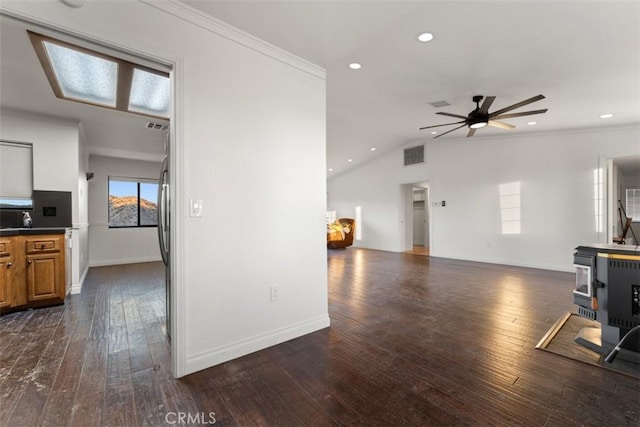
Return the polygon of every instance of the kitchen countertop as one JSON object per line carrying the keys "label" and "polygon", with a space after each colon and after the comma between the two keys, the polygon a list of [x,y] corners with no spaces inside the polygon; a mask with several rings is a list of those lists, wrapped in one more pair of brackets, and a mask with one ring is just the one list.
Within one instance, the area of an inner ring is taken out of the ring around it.
{"label": "kitchen countertop", "polygon": [[612,253],[629,252],[633,253],[640,254],[640,246],[630,245],[611,244],[607,244],[595,243],[596,244],[582,245],[577,247],[576,249],[583,248],[589,248],[599,250],[604,253]]}
{"label": "kitchen countertop", "polygon": [[65,234],[69,227],[45,227],[41,228],[35,227],[33,228],[0,228],[0,237],[4,237],[20,235],[35,235],[58,234]]}

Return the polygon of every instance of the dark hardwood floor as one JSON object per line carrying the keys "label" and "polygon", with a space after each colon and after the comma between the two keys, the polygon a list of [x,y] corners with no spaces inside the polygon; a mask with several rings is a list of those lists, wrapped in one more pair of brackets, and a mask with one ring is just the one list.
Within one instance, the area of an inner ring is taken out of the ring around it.
{"label": "dark hardwood floor", "polygon": [[0,426],[46,426],[87,425],[121,426],[207,424],[248,426],[367,425],[402,426],[424,425],[471,426],[500,425],[562,426],[571,425],[615,426],[640,425],[640,380],[534,349],[537,342],[565,310],[574,310],[571,295],[574,279],[573,274],[484,264],[351,248],[329,252],[330,328],[176,380],[170,376],[168,349],[164,334],[164,296],[162,264],[157,263],[91,268],[81,295],[71,296],[63,306],[12,314],[0,317]]}

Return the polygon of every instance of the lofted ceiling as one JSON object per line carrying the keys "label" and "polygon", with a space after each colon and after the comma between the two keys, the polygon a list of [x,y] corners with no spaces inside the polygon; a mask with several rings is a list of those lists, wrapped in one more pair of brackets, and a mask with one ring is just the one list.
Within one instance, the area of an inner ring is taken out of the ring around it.
{"label": "lofted ceiling", "polygon": [[[400,146],[432,140],[431,130],[419,131],[420,127],[456,121],[434,114],[439,111],[465,115],[475,107],[470,98],[476,94],[497,96],[492,111],[539,94],[547,97],[523,110],[549,108],[547,114],[504,120],[516,126],[513,130],[482,128],[468,141],[464,128],[435,140],[442,144],[458,139],[481,144],[484,136],[509,135],[601,127],[633,125],[640,123],[640,3],[636,1],[360,1],[181,0],[185,4],[327,69],[327,165],[329,177]],[[71,118],[82,122],[92,152],[150,153],[156,155],[162,151],[153,132],[144,128],[147,118],[54,99],[26,36],[20,36],[20,24],[10,24],[3,17],[0,29],[1,56],[0,67],[0,100],[3,107]],[[417,34],[426,31],[433,33],[435,38],[427,44],[416,41]],[[361,70],[352,70],[347,66],[352,62],[362,63]],[[445,100],[450,106],[436,108],[430,104]],[[135,146],[125,135],[137,134]],[[613,113],[613,118],[601,119],[603,113]],[[534,127],[526,124],[531,120],[538,122]],[[448,127],[434,129],[444,132]]]}
{"label": "lofted ceiling", "polygon": [[[547,98],[515,112],[549,107],[547,114],[504,120],[516,126],[513,130],[482,128],[468,142],[481,143],[482,136],[517,134],[640,123],[640,3],[633,1],[410,1],[226,1],[182,0],[189,5],[327,69],[327,167],[333,169],[328,175],[338,174],[378,154],[409,143],[432,140],[431,130],[419,131],[419,127],[456,121],[434,114],[439,111],[465,115],[475,107],[471,99],[476,94],[497,96],[492,111],[543,93]],[[466,131],[461,129],[435,140],[446,145],[447,140],[466,137]],[[416,36],[425,31],[433,33],[435,38],[429,43],[418,43]],[[430,103],[445,101],[452,105],[435,109]],[[351,70],[347,65],[353,61],[362,64],[361,70]],[[598,116],[605,113],[615,114],[605,121]],[[535,126],[526,125],[531,120],[538,122]]]}

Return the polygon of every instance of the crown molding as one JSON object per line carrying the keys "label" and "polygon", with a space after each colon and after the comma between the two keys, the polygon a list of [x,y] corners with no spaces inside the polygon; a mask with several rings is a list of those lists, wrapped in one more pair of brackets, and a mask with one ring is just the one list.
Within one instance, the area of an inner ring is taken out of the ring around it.
{"label": "crown molding", "polygon": [[280,48],[254,36],[240,29],[213,17],[178,0],[139,0],[140,2],[197,26],[203,29],[284,63],[321,79],[326,80],[326,70],[319,66],[290,53]]}

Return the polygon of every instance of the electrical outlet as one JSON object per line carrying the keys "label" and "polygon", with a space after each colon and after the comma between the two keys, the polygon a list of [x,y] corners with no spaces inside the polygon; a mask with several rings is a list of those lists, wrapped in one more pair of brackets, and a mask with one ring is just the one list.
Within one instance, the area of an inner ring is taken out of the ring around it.
{"label": "electrical outlet", "polygon": [[271,286],[270,289],[270,298],[271,302],[274,302],[279,301],[279,287],[277,286]]}

